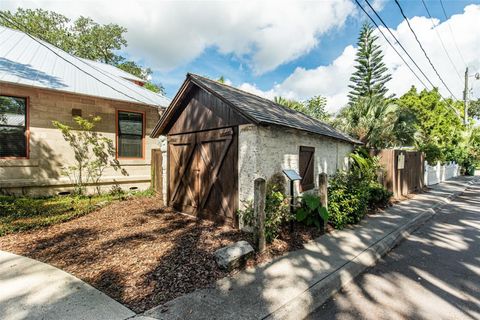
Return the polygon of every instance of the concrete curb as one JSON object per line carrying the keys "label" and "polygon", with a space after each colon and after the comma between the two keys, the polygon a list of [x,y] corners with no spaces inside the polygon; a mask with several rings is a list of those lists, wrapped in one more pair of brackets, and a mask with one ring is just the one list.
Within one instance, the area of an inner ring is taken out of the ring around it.
{"label": "concrete curb", "polygon": [[393,231],[363,251],[354,258],[326,277],[310,286],[308,289],[262,319],[298,319],[302,317],[308,317],[309,314],[318,308],[332,296],[366,269],[374,265],[378,260],[434,216],[436,215],[439,210],[463,193],[470,186],[480,181],[479,178],[466,183],[462,191],[453,192],[446,197],[444,201],[440,201],[436,204],[404,225]]}

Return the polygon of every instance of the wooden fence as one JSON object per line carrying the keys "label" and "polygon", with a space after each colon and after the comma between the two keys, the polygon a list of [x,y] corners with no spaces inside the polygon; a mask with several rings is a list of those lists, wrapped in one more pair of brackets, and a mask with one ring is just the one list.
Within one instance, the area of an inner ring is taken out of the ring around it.
{"label": "wooden fence", "polygon": [[385,171],[382,181],[381,181],[386,188],[393,193],[394,198],[401,198],[411,193],[417,192],[422,190],[424,186],[424,156],[422,152],[418,151],[411,151],[388,149],[381,150],[372,150],[370,154],[379,156],[381,165],[382,165]]}
{"label": "wooden fence", "polygon": [[152,149],[151,152],[151,159],[152,181],[152,187],[157,193],[159,195],[163,197],[163,174],[162,159],[163,159],[162,155],[162,151],[159,149]]}

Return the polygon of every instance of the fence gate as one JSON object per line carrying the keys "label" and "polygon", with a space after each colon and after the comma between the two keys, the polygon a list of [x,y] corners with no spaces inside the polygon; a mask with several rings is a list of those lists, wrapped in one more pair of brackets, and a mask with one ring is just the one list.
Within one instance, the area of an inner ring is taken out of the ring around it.
{"label": "fence gate", "polygon": [[152,149],[151,157],[152,179],[152,188],[155,190],[157,194],[163,198],[163,176],[162,157],[162,153],[160,149]]}
{"label": "fence gate", "polygon": [[[418,151],[411,151],[387,149],[381,150],[372,150],[371,154],[376,155],[380,157],[380,162],[386,171],[385,178],[383,181],[384,186],[390,191],[393,192],[395,198],[400,198],[414,192],[420,191],[424,186],[424,156],[422,152]],[[399,156],[403,155],[404,159],[403,168],[399,162]]]}

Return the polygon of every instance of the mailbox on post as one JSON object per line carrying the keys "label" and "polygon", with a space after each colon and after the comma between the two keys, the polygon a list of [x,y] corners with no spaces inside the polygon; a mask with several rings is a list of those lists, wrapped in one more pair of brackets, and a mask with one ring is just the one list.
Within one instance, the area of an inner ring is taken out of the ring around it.
{"label": "mailbox on post", "polygon": [[[291,169],[287,169],[283,170],[283,172],[286,176],[290,182],[290,194],[291,198],[290,203],[290,212],[293,218],[294,213],[294,205],[295,205],[294,201],[295,197],[294,186],[294,182],[297,181],[302,180],[302,178],[295,170]],[[293,219],[292,219],[290,223],[290,230],[293,231]]]}

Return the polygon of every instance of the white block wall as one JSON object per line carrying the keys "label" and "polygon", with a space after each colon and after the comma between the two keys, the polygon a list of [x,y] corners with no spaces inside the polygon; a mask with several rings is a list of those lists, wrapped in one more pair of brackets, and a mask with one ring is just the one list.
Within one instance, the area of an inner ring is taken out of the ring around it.
{"label": "white block wall", "polygon": [[[277,127],[266,127],[251,125],[242,125],[239,129],[239,159],[238,163],[239,173],[239,208],[243,209],[245,201],[253,200],[253,192],[254,180],[260,177],[268,180],[272,175],[285,169],[293,169],[299,172],[299,146],[315,147],[314,170],[315,187],[318,188],[318,175],[323,172],[332,175],[339,169],[346,169],[348,162],[348,155],[353,149],[353,145],[346,142],[296,130]],[[296,195],[300,192],[296,183]]]}

